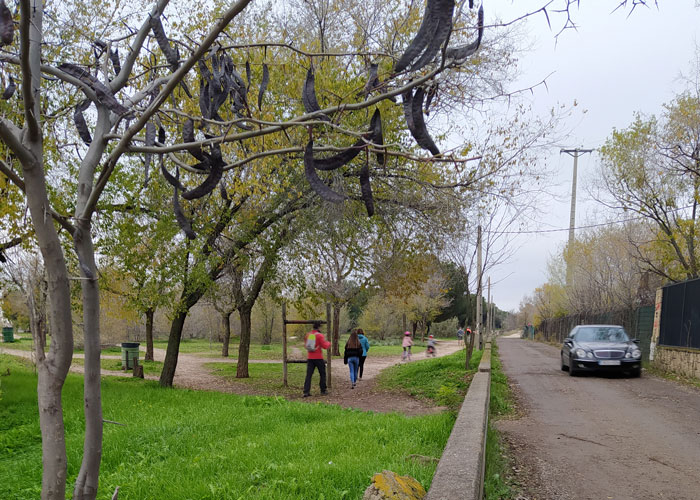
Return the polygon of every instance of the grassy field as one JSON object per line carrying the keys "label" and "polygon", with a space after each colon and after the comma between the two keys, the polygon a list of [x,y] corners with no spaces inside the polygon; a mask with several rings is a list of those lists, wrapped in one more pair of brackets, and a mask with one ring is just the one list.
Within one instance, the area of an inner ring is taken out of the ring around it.
{"label": "grassy field", "polygon": [[492,420],[507,417],[514,414],[514,399],[506,377],[502,370],[495,341],[492,346],[490,398],[489,419],[487,434],[486,453],[486,466],[484,484],[484,495],[487,500],[503,500],[515,498],[516,495],[509,479],[511,475],[510,464],[499,434],[492,424]]}
{"label": "grassy field", "polygon": [[[163,362],[153,361],[144,361],[143,359],[139,359],[139,364],[144,367],[144,374],[160,375],[163,366]],[[121,359],[101,359],[101,367],[103,370],[116,371],[122,371],[122,366]],[[73,358],[73,364],[76,365],[84,366],[84,359],[80,358]],[[132,371],[125,372],[125,376],[132,376]]]}
{"label": "grassy field", "polygon": [[[408,459],[411,454],[440,457],[455,419],[451,413],[411,418],[396,414],[379,414],[344,409],[332,405],[296,403],[273,397],[248,397],[217,393],[160,388],[157,383],[131,378],[107,378],[102,382],[104,418],[126,425],[105,425],[103,457],[98,498],[110,498],[115,486],[120,485],[120,499],[360,499],[374,473],[386,469],[415,477],[427,490],[436,465]],[[36,399],[36,378],[31,367],[8,356],[0,356],[0,373],[11,373],[0,378],[0,498],[35,499],[39,497],[41,478],[41,448]],[[82,377],[69,374],[64,391],[64,416],[67,438],[69,483],[74,480],[79,470],[83,435]]]}
{"label": "grassy field", "polygon": [[[302,390],[306,372],[306,363],[292,363],[288,364],[288,388],[283,386],[283,363],[267,363],[263,364],[251,363],[248,366],[250,378],[242,379],[235,379],[237,369],[237,365],[233,363],[213,363],[206,363],[205,367],[211,369],[213,374],[227,378],[233,379],[237,382],[242,383],[254,388],[262,393],[272,393],[282,395],[298,395]],[[342,363],[342,360],[333,360],[336,362]]]}
{"label": "grassy field", "polygon": [[469,371],[465,373],[465,351],[461,350],[450,355],[438,358],[431,358],[424,360],[392,366],[382,371],[378,379],[378,384],[383,388],[403,391],[415,397],[430,400],[440,405],[447,406],[453,411],[457,411],[463,400],[474,372],[478,369],[482,351],[474,350],[469,365]]}

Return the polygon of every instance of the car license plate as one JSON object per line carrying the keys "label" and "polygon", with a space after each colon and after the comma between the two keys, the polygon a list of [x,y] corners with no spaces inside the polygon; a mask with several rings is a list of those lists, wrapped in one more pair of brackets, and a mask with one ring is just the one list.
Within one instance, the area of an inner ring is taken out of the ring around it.
{"label": "car license plate", "polygon": [[604,366],[618,366],[622,363],[618,360],[601,360],[600,362],[599,360],[599,365]]}

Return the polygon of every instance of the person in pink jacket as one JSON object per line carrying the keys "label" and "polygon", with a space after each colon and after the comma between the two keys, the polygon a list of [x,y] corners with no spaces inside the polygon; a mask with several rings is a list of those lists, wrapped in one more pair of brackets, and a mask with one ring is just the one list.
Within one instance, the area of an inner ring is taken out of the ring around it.
{"label": "person in pink jacket", "polygon": [[310,397],[311,380],[314,370],[318,369],[320,377],[320,390],[322,395],[327,394],[326,371],[325,363],[323,353],[323,349],[328,349],[331,345],[318,330],[320,326],[320,322],[314,322],[312,331],[306,334],[305,339],[305,345],[311,333],[315,335],[315,350],[311,351],[307,351],[307,369],[303,392],[303,397]]}
{"label": "person in pink jacket", "polygon": [[411,332],[407,331],[404,334],[403,342],[402,343],[403,349],[402,360],[411,360],[411,347],[413,343],[411,336]]}

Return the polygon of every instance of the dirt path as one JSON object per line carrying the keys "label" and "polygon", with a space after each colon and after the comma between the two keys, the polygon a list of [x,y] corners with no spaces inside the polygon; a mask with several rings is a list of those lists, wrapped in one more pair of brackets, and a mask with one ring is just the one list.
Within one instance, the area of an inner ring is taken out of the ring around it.
{"label": "dirt path", "polygon": [[618,376],[588,375],[573,378],[560,370],[559,348],[527,340],[501,338],[497,341],[504,370],[517,394],[522,415],[519,419],[497,421],[497,427],[502,431],[514,454],[516,463],[513,469],[530,500],[643,499],[690,500],[700,498],[700,476],[697,471],[700,460],[700,428],[697,423],[700,412],[700,391],[644,374],[641,378],[627,378]]}
{"label": "dirt path", "polygon": [[[312,398],[302,398],[301,389],[297,395],[287,398],[311,403],[322,402],[369,411],[384,412],[396,411],[409,415],[417,415],[435,413],[445,409],[432,406],[407,395],[382,390],[376,387],[376,377],[383,369],[403,362],[399,357],[373,357],[370,350],[364,369],[363,379],[358,382],[355,389],[351,389],[348,366],[344,365],[341,358],[334,358],[332,365],[332,386],[328,395],[320,396],[318,386],[318,373],[314,374],[312,381]],[[198,390],[206,390],[247,395],[261,394],[261,391],[245,383],[214,375],[204,365],[208,363],[237,363],[236,359],[203,357],[192,354],[179,353],[174,383],[176,387]],[[437,341],[437,353],[438,357],[453,353],[460,349],[455,341]],[[1,352],[27,358],[31,357],[32,352],[2,348]],[[411,363],[426,358],[425,349],[413,353]],[[165,350],[156,348],[154,352],[155,361],[164,361]],[[103,376],[125,376],[123,372],[102,370]],[[71,366],[71,372],[84,373],[83,366],[75,364]],[[250,360],[249,363],[280,363],[280,360]],[[291,354],[299,358],[303,357],[303,353],[297,349]],[[158,376],[146,374],[146,379],[157,380]],[[119,359],[121,356],[102,356],[107,359]],[[274,395],[276,391],[272,388],[264,395]],[[75,354],[76,358],[85,357],[80,354]]]}

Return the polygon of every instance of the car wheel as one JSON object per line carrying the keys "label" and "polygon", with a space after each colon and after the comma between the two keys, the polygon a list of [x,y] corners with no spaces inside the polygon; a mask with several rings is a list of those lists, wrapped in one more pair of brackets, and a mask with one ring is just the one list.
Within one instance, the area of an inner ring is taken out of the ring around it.
{"label": "car wheel", "polygon": [[569,368],[564,362],[564,357],[563,353],[560,354],[561,362],[561,370],[564,371],[568,371],[569,369]]}
{"label": "car wheel", "polygon": [[569,357],[569,375],[573,377],[578,375],[578,370],[575,369],[573,359],[572,361],[572,357]]}

